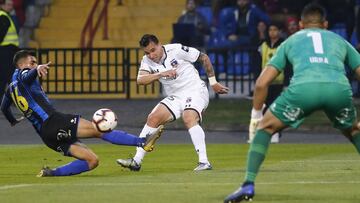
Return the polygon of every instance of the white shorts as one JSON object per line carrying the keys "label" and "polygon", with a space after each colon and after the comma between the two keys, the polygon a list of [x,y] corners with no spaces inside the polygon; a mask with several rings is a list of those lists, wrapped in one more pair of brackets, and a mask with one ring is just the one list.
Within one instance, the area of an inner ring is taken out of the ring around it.
{"label": "white shorts", "polygon": [[160,103],[166,106],[171,113],[173,117],[173,121],[181,117],[184,110],[190,109],[195,110],[198,114],[201,122],[202,118],[202,112],[207,108],[209,101],[209,96],[208,89],[205,87],[200,88],[200,89],[186,93],[173,94],[163,99]]}

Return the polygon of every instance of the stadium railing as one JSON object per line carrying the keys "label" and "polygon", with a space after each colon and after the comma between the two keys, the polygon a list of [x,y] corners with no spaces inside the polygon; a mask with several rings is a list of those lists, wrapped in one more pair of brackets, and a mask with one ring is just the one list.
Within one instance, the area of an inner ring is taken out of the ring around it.
{"label": "stadium railing", "polygon": [[[40,63],[52,62],[50,71],[46,78],[41,80],[44,90],[53,98],[121,98],[125,99],[142,98],[157,98],[162,96],[162,89],[158,82],[145,86],[140,86],[136,84],[137,74],[143,54],[143,51],[137,48],[96,48],[88,49],[75,48],[71,49],[35,49]],[[255,47],[246,47],[248,48],[228,49],[209,49],[205,51],[209,56],[213,64],[215,71],[218,80],[230,88],[230,95],[222,95],[219,97],[246,97],[251,96],[254,88],[255,78],[259,75],[261,71],[260,67],[261,61]],[[351,82],[355,96],[359,96],[360,91],[359,84],[355,79],[350,77]],[[203,80],[208,82],[204,69],[198,64],[194,64]],[[218,99],[219,95],[210,94]]]}

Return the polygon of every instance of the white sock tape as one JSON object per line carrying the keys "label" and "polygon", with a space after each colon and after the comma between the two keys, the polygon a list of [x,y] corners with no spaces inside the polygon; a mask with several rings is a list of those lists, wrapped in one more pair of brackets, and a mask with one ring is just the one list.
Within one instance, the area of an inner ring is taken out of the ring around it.
{"label": "white sock tape", "polygon": [[216,76],[211,76],[213,77],[209,77],[208,79],[211,86],[216,84],[217,82],[216,78],[214,77]]}

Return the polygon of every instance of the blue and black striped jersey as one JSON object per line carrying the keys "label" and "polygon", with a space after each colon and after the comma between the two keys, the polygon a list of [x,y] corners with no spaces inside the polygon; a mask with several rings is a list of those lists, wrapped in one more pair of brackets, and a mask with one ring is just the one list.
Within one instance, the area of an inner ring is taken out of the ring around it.
{"label": "blue and black striped jersey", "polygon": [[40,133],[41,127],[45,120],[46,121],[55,110],[42,88],[40,83],[37,79],[37,69],[16,69],[13,75],[11,84],[9,85],[5,95],[4,96],[1,105],[1,109],[7,119],[11,124],[16,123],[16,120],[11,112],[10,107],[13,102],[16,106],[23,114],[32,124],[38,133]]}

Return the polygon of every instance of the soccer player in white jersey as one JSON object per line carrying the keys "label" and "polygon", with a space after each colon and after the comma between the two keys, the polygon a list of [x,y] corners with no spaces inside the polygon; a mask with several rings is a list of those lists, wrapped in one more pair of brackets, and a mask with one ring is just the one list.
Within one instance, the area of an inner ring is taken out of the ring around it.
{"label": "soccer player in white jersey", "polygon": [[[194,62],[199,61],[206,71],[211,86],[214,91],[219,94],[226,94],[229,89],[216,81],[215,74],[209,57],[195,48],[184,46],[180,44],[172,44],[162,45],[155,35],[145,34],[141,39],[139,43],[145,54],[141,62],[138,74],[137,81],[138,85],[146,85],[158,80],[162,83],[165,93],[167,97],[158,103],[148,116],[147,121],[139,137],[144,137],[148,134],[156,131],[159,126],[182,117],[185,127],[187,128],[199,158],[198,166],[193,170],[198,171],[213,169],[206,154],[205,134],[202,128],[199,124],[202,119],[202,112],[207,108],[209,101],[209,97],[208,90],[204,81],[200,79],[198,72],[193,65]],[[124,159],[118,159],[117,163],[123,167],[128,168],[133,171],[139,171],[146,151],[138,147],[134,158]]]}

